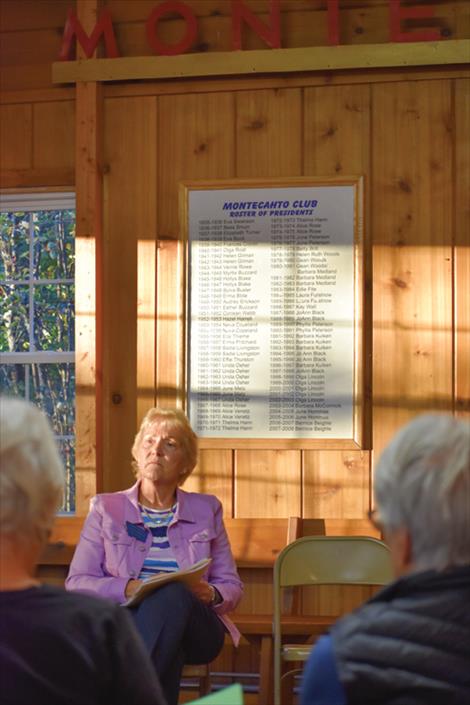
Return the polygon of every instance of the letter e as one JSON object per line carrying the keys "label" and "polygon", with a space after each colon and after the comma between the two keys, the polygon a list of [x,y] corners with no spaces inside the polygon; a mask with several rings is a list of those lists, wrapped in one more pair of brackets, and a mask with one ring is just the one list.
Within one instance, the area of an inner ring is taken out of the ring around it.
{"label": "letter e", "polygon": [[433,9],[430,5],[417,7],[401,7],[400,0],[390,0],[390,40],[393,42],[407,42],[436,41],[441,39],[439,31],[435,30],[416,32],[401,32],[401,20],[406,19],[433,18]]}

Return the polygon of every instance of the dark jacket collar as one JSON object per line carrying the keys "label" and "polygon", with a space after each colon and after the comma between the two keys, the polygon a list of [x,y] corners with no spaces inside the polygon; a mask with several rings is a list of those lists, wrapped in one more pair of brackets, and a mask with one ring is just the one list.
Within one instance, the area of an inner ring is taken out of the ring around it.
{"label": "dark jacket collar", "polygon": [[452,567],[442,571],[431,570],[411,573],[396,580],[388,585],[377,593],[369,602],[376,602],[392,600],[398,596],[403,596],[417,592],[441,592],[447,590],[470,589],[470,565]]}

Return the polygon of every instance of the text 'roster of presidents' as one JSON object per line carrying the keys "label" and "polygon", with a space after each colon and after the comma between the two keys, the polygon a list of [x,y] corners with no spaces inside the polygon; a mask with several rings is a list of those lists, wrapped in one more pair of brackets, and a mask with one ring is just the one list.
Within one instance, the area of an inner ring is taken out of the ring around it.
{"label": "text 'roster of presidents'", "polygon": [[354,354],[354,186],[316,186],[291,188],[198,190],[189,192],[189,262],[188,397],[189,415],[196,432],[203,437],[268,438],[353,438]]}

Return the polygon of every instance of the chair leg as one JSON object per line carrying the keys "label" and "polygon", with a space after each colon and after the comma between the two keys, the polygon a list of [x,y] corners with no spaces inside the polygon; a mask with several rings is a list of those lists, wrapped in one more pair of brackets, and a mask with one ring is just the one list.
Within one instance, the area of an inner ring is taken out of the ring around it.
{"label": "chair leg", "polygon": [[282,705],[293,705],[294,701],[294,680],[295,674],[298,670],[290,670],[282,675],[281,682],[281,701]]}
{"label": "chair leg", "polygon": [[197,683],[199,697],[202,697],[210,693],[211,689],[210,669],[209,664],[202,664],[200,665],[185,665],[183,671],[182,676],[188,678],[195,678]]}
{"label": "chair leg", "polygon": [[261,638],[260,659],[260,673],[259,688],[258,705],[271,705],[273,701],[273,696],[272,685],[273,681],[272,676],[272,638],[269,636],[264,636]]}
{"label": "chair leg", "polygon": [[199,681],[199,697],[202,697],[210,693],[211,689],[211,682],[209,665],[207,663],[205,674],[200,676]]}

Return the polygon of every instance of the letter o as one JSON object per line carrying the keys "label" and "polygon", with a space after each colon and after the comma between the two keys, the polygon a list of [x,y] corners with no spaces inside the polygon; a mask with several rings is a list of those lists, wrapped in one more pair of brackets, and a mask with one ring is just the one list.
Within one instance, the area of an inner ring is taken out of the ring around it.
{"label": "letter o", "polygon": [[[197,20],[190,8],[184,3],[177,0],[167,0],[152,11],[146,23],[146,32],[148,42],[156,54],[169,56],[183,53],[191,47],[197,35]],[[170,12],[175,12],[183,17],[186,22],[186,33],[182,39],[177,43],[173,45],[165,44],[159,40],[156,34],[156,26],[161,17]]]}

